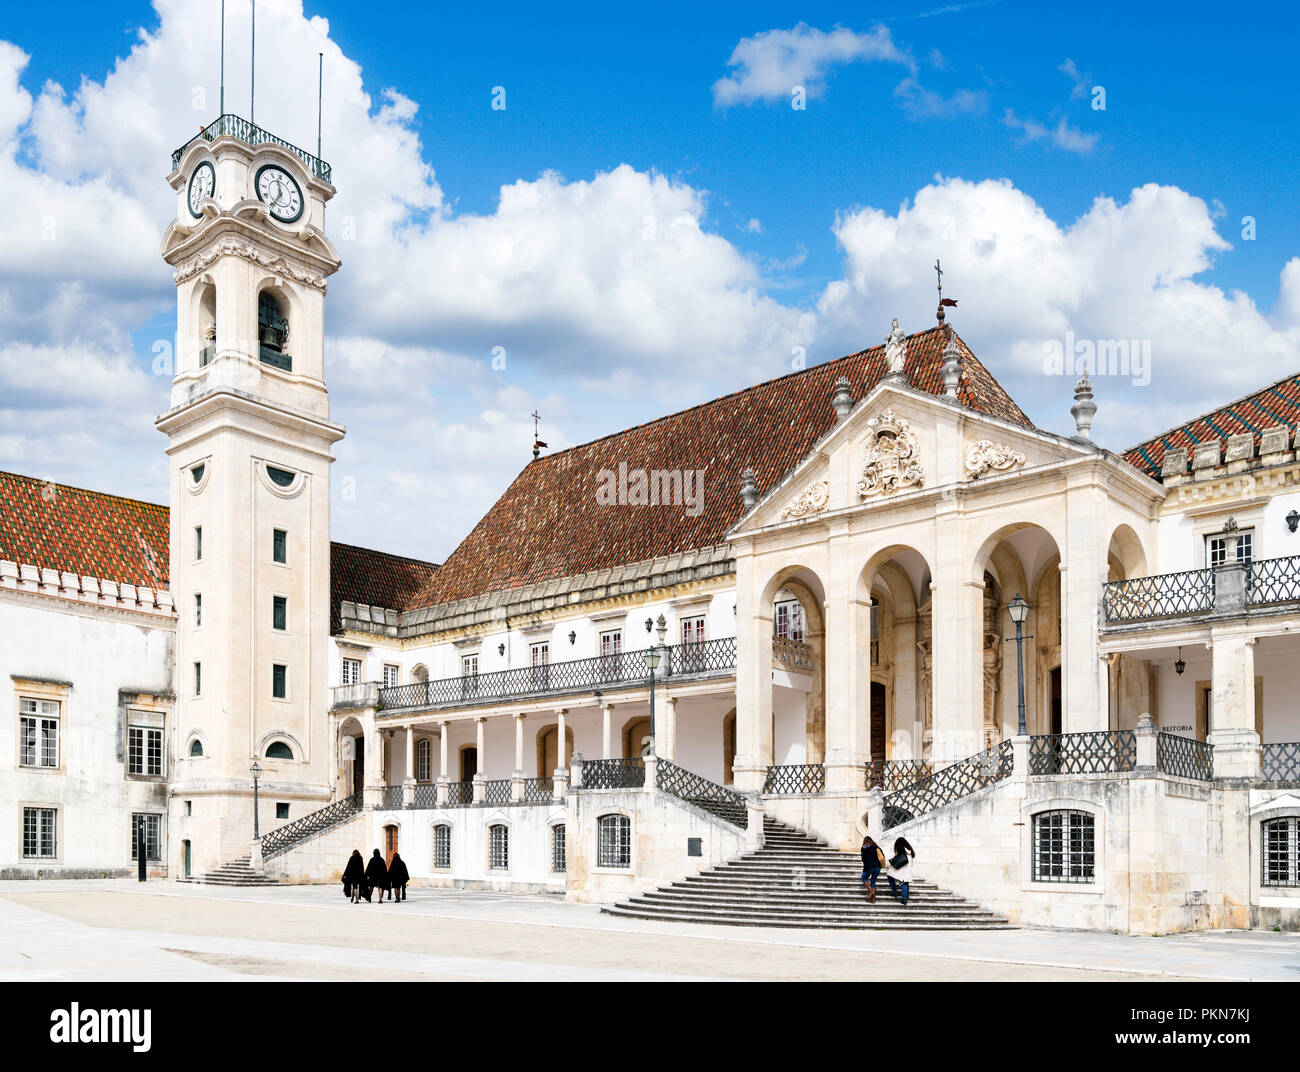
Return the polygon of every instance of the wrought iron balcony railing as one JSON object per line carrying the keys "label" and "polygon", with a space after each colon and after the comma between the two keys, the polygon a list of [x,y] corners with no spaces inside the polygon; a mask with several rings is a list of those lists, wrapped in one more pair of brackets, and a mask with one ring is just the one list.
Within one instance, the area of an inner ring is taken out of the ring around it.
{"label": "wrought iron balcony railing", "polygon": [[590,760],[585,761],[582,766],[582,790],[641,788],[645,785],[645,761],[639,757]]}
{"label": "wrought iron balcony railing", "polygon": [[1300,742],[1266,744],[1262,746],[1261,765],[1261,776],[1263,780],[1273,782],[1300,782]]}
{"label": "wrought iron balcony railing", "polygon": [[251,146],[273,144],[285,149],[300,159],[311,172],[323,181],[331,182],[332,170],[330,165],[317,157],[271,134],[247,120],[233,114],[224,114],[172,153],[172,169],[177,167],[184,152],[190,145],[199,140],[211,141],[220,136],[228,135],[235,137]]}
{"label": "wrought iron balcony railing", "polygon": [[801,764],[797,765],[774,765],[768,767],[762,793],[766,795],[798,795],[819,794],[825,791],[825,768],[823,764]]}
{"label": "wrought iron balcony railing", "polygon": [[1041,735],[1030,738],[1029,759],[1029,773],[1033,775],[1049,775],[1128,772],[1135,769],[1137,758],[1136,732],[1132,731],[1101,731],[1081,733]]}
{"label": "wrought iron balcony railing", "polygon": [[554,794],[554,781],[552,777],[525,778],[524,789],[524,804],[546,804],[552,802]]}
{"label": "wrought iron balcony railing", "polygon": [[1215,576],[1212,568],[1144,577],[1106,583],[1103,587],[1103,615],[1106,623],[1111,624],[1181,616],[1214,610]]}
{"label": "wrought iron balcony railing", "polygon": [[886,791],[893,791],[899,789],[933,773],[932,765],[922,760],[876,760],[867,763],[865,773],[865,787],[869,789],[879,787]]}
{"label": "wrought iron balcony railing", "polygon": [[1206,742],[1162,731],[1157,734],[1157,769],[1169,775],[1205,781],[1213,781],[1213,746]]}
{"label": "wrought iron balcony railing", "polygon": [[1279,558],[1255,560],[1250,562],[1247,570],[1246,593],[1246,602],[1250,607],[1285,602],[1300,601],[1300,555]]}
{"label": "wrought iron balcony railing", "polygon": [[[379,689],[378,706],[389,714],[405,710],[461,706],[552,694],[586,692],[619,687],[649,685],[644,650],[415,683]],[[665,655],[656,674],[659,681],[735,673],[736,643],[734,636],[676,646],[665,646]]]}

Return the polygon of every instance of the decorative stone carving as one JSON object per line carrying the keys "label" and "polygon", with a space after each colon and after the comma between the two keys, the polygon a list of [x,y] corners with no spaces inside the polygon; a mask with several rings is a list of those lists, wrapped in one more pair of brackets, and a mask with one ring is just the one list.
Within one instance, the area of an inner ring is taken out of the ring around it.
{"label": "decorative stone carving", "polygon": [[858,490],[861,500],[921,486],[925,476],[918,460],[918,441],[906,419],[888,410],[867,422],[866,456],[862,476],[858,483]]}
{"label": "decorative stone carving", "polygon": [[976,478],[992,470],[1006,471],[1025,463],[1026,456],[1005,444],[994,443],[990,440],[979,440],[967,448],[965,459],[965,468],[969,478]]}
{"label": "decorative stone carving", "polygon": [[268,254],[234,237],[227,237],[182,265],[174,273],[173,278],[177,285],[205,270],[223,256],[234,255],[293,279],[297,282],[324,292],[327,288],[324,277],[293,265],[284,256]]}
{"label": "decorative stone carving", "polygon": [[1198,470],[1217,467],[1220,463],[1221,449],[1222,445],[1220,440],[1214,439],[1197,443],[1194,450],[1192,466],[1194,470]]}
{"label": "decorative stone carving", "polygon": [[1260,455],[1263,456],[1287,452],[1290,440],[1290,430],[1285,426],[1276,426],[1264,430],[1261,435]]}
{"label": "decorative stone carving", "polygon": [[891,377],[905,377],[904,368],[906,357],[906,347],[905,336],[900,326],[899,320],[896,316],[892,321],[892,330],[885,338],[885,357],[887,364],[887,374]]}
{"label": "decorative stone carving", "polygon": [[1230,436],[1228,442],[1224,460],[1230,463],[1236,461],[1253,459],[1254,453],[1254,438],[1252,433],[1244,433]]}
{"label": "decorative stone carving", "polygon": [[987,574],[983,607],[984,615],[983,653],[984,717],[983,721],[985,748],[991,747],[1002,739],[998,716],[998,702],[1001,685],[1003,657],[1003,641],[1000,629],[1000,599]]}
{"label": "decorative stone carving", "polygon": [[820,480],[810,485],[797,497],[783,508],[780,514],[782,520],[806,517],[821,513],[826,509],[829,502],[829,485],[827,480]]}
{"label": "decorative stone carving", "polygon": [[1161,472],[1161,476],[1179,476],[1186,473],[1188,462],[1188,452],[1186,448],[1173,448],[1166,451],[1163,461]]}

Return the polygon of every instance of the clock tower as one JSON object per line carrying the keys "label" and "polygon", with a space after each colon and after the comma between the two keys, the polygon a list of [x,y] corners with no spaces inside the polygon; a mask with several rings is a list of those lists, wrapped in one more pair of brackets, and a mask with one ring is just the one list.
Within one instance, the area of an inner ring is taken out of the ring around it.
{"label": "clock tower", "polygon": [[323,314],[327,279],[341,264],[324,231],[325,205],[335,193],[328,164],[235,116],[225,114],[174,153],[168,182],[176,192],[176,216],[163,235],[162,258],[174,268],[178,326],[170,408],[155,423],[168,439],[171,521],[170,584],[178,612],[175,652],[176,716],[170,737],[172,753],[169,841],[174,875],[197,874],[248,854],[255,827],[252,766],[260,767],[256,823],[260,834],[322,806],[331,796],[327,726],[330,553],[330,464],[344,429],[331,421],[323,365]]}

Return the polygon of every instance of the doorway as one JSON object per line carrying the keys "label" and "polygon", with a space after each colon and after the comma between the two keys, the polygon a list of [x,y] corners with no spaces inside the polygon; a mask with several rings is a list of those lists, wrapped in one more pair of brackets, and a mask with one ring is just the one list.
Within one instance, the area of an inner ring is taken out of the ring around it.
{"label": "doorway", "polygon": [[477,746],[464,746],[460,752],[460,782],[471,782],[478,772],[477,757]]}
{"label": "doorway", "polygon": [[1051,722],[1050,733],[1054,735],[1060,735],[1063,731],[1062,673],[1062,669],[1058,666],[1051,671]]}
{"label": "doorway", "polygon": [[550,777],[559,766],[568,767],[573,756],[573,734],[571,728],[566,727],[565,736],[565,753],[563,763],[559,761],[557,750],[558,726],[552,725],[543,729],[538,738],[538,777]]}
{"label": "doorway", "polygon": [[191,842],[187,840],[182,841],[183,851],[183,876],[187,878],[191,877]]}
{"label": "doorway", "polygon": [[353,739],[352,782],[352,794],[362,793],[364,787],[364,737],[358,736]]}
{"label": "doorway", "polygon": [[870,760],[879,761],[886,759],[886,706],[887,696],[885,683],[872,681],[870,688]]}
{"label": "doorway", "polygon": [[384,827],[385,843],[385,863],[386,867],[391,866],[393,855],[398,852],[398,833],[399,829],[397,825],[388,825]]}
{"label": "doorway", "polygon": [[647,717],[635,719],[626,724],[623,731],[623,757],[628,758],[642,758],[649,753],[650,719]]}

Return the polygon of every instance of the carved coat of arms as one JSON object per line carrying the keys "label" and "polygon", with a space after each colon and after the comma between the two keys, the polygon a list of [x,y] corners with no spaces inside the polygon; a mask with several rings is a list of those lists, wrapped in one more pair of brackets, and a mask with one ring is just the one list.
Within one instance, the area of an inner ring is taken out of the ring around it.
{"label": "carved coat of arms", "polygon": [[908,421],[889,410],[867,422],[868,433],[864,469],[858,483],[858,490],[861,500],[921,486],[925,477],[918,459],[918,443]]}
{"label": "carved coat of arms", "polygon": [[966,450],[965,465],[968,477],[974,478],[993,470],[1005,471],[1025,463],[1026,456],[1005,444],[999,444],[989,440],[978,440]]}
{"label": "carved coat of arms", "polygon": [[815,515],[825,510],[829,502],[829,481],[821,480],[810,485],[781,511],[780,518],[785,520]]}

